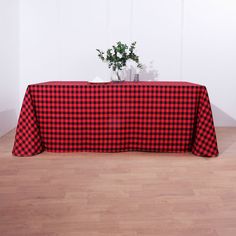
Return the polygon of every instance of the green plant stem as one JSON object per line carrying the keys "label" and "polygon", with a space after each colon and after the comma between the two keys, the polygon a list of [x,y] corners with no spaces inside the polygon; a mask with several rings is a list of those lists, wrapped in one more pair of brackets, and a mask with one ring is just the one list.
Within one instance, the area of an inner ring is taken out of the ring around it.
{"label": "green plant stem", "polygon": [[121,81],[120,74],[119,76],[119,71],[116,71],[116,75],[117,75],[119,81]]}

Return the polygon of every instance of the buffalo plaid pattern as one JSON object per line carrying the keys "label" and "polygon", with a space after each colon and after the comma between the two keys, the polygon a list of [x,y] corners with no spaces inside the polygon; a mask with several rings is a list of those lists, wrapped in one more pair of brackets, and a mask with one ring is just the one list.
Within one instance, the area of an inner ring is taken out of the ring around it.
{"label": "buffalo plaid pattern", "polygon": [[80,151],[93,152],[147,151],[156,152],[191,152],[195,155],[209,157],[217,156],[218,152],[216,136],[208,94],[205,86],[184,82],[131,82],[113,83],[93,84],[86,82],[49,82],[28,86],[23,103],[16,132],[13,154],[17,156],[29,156],[37,154],[43,151],[58,152],[76,152]]}

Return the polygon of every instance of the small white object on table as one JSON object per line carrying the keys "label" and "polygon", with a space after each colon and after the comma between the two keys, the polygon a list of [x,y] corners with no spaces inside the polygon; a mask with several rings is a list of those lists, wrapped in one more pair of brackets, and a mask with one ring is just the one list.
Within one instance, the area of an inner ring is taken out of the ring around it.
{"label": "small white object on table", "polygon": [[110,80],[106,80],[101,78],[101,77],[96,76],[96,77],[89,81],[87,82],[94,83],[105,83],[110,82]]}

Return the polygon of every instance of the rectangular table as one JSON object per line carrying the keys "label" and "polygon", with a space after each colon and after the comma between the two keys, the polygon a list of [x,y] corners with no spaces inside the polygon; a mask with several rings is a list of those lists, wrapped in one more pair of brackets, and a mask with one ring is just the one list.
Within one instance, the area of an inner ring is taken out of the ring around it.
{"label": "rectangular table", "polygon": [[54,152],[110,152],[133,151],[170,152],[190,152],[199,156],[212,157],[218,155],[217,143],[211,108],[206,87],[201,85],[185,82],[127,82],[94,84],[86,82],[48,82],[28,86],[24,99],[17,127],[13,152],[17,156],[31,156],[45,151]]}

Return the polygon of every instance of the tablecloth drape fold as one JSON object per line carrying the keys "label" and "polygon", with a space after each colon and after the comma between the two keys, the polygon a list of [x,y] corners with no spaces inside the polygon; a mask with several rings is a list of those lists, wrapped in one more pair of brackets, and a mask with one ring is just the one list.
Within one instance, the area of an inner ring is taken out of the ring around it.
{"label": "tablecloth drape fold", "polygon": [[217,142],[215,130],[212,113],[211,106],[206,87],[202,86],[199,96],[199,102],[197,111],[196,116],[195,131],[193,136],[193,140],[192,153],[199,156],[204,156],[208,157],[210,152],[212,157],[213,156],[217,156],[218,154]]}
{"label": "tablecloth drape fold", "polygon": [[35,155],[40,153],[44,150],[40,134],[40,132],[36,115],[34,108],[33,102],[31,97],[30,86],[28,86],[24,98],[16,130],[15,141],[14,143],[13,154],[17,156],[30,156]]}

